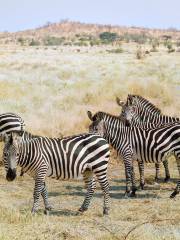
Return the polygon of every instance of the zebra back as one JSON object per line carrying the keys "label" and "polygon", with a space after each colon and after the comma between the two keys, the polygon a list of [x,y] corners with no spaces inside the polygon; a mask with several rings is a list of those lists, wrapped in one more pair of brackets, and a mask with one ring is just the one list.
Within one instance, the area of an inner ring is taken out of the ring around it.
{"label": "zebra back", "polygon": [[91,134],[84,134],[67,137],[60,139],[56,138],[40,137],[34,137],[22,142],[19,146],[19,155],[18,164],[23,168],[23,172],[27,172],[33,175],[36,170],[37,172],[37,167],[41,167],[41,164],[45,164],[44,168],[48,169],[47,176],[55,178],[64,178],[62,179],[76,178],[82,174],[85,169],[89,168],[90,170],[103,171],[107,170],[107,162],[106,162],[109,158],[110,153],[109,150],[109,146],[106,140],[99,135]]}
{"label": "zebra back", "polygon": [[24,129],[25,124],[23,119],[19,116],[17,114],[11,113],[3,113],[5,114],[0,114],[0,132],[1,134],[8,133],[15,131],[23,131]]}

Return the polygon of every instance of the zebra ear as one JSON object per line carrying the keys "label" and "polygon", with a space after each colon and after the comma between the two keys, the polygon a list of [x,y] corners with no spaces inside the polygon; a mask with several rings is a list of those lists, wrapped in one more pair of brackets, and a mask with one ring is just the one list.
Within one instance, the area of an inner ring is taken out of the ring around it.
{"label": "zebra ear", "polygon": [[91,112],[92,111],[87,111],[87,114],[90,120],[93,121],[93,116]]}
{"label": "zebra ear", "polygon": [[119,106],[123,107],[125,104],[125,102],[121,100],[117,97],[116,96],[116,101]]}
{"label": "zebra ear", "polygon": [[129,94],[128,95],[128,100],[127,98],[128,105],[132,105],[133,103],[133,96]]}

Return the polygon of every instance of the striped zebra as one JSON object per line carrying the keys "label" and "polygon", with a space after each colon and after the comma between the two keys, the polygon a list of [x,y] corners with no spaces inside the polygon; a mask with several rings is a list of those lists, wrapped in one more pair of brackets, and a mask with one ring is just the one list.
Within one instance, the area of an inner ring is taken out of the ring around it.
{"label": "striped zebra", "polygon": [[12,113],[3,113],[5,114],[0,114],[0,134],[2,134],[7,133],[7,134],[13,131],[20,131],[24,130],[24,126],[25,126],[24,122],[22,118],[16,114]]}
{"label": "striped zebra", "polygon": [[[180,119],[175,117],[167,116],[162,114],[160,109],[146,99],[141,96],[137,95],[133,95],[129,94],[127,98],[126,103],[122,101],[118,98],[116,98],[117,104],[123,107],[124,105],[133,107],[133,111],[136,113],[136,117],[135,121],[139,121],[156,124],[154,125],[159,126],[166,124],[176,122],[180,122]],[[164,160],[163,163],[165,171],[165,177],[164,181],[167,182],[170,180],[170,175],[168,165],[168,160]],[[159,181],[160,169],[160,165],[159,163],[155,163],[156,173],[155,177],[155,181],[157,182]],[[144,166],[142,166],[142,175],[144,171]]]}
{"label": "striped zebra", "polygon": [[96,186],[95,177],[98,181],[104,194],[104,199],[103,214],[108,214],[109,210],[109,186],[107,178],[107,167],[110,153],[109,146],[106,140],[99,135],[91,134],[83,134],[67,137],[60,139],[43,137],[39,137],[24,141],[23,142],[17,133],[12,133],[10,136],[4,135],[5,144],[3,153],[4,159],[4,164],[6,172],[6,179],[9,181],[13,181],[16,177],[16,167],[17,165],[21,166],[24,172],[26,172],[35,179],[34,198],[32,213],[36,212],[38,208],[40,195],[42,195],[46,211],[51,209],[50,203],[49,205],[47,190],[45,182],[45,178],[48,177],[59,179],[72,179],[77,178],[82,175],[84,179],[87,190],[87,192],[83,203],[78,212],[83,212],[87,210]]}
{"label": "striped zebra", "polygon": [[157,125],[155,126],[160,126],[165,124],[177,122],[180,122],[180,118],[169,116],[162,114],[161,110],[158,108],[153,104],[146,99],[141,96],[137,95],[131,95],[129,94],[127,98],[126,105],[129,106],[133,106],[136,114],[139,115],[141,121],[146,122],[153,123]]}
{"label": "striped zebra", "polygon": [[[119,117],[103,112],[98,112],[94,115],[90,112],[88,112],[88,116],[92,122],[89,128],[90,132],[96,133],[99,132],[118,152],[122,157],[125,165],[126,183],[126,190],[125,194],[132,196],[135,196],[136,189],[137,191],[133,165],[133,161],[138,159],[138,161],[143,162],[153,162],[159,163],[165,160],[168,155],[173,154],[175,155],[180,176],[180,123],[175,123],[167,125],[152,129],[146,129],[125,124],[125,121]],[[178,192],[179,194],[180,186],[180,177],[176,188],[171,195],[171,197],[175,197]],[[130,184],[132,184],[132,189],[130,189]]]}

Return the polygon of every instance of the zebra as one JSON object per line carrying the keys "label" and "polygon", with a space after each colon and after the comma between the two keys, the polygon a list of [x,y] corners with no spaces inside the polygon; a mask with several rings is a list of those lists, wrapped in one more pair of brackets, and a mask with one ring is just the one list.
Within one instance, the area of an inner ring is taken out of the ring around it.
{"label": "zebra", "polygon": [[16,177],[16,169],[17,165],[21,166],[24,172],[26,172],[33,177],[35,181],[34,194],[34,201],[32,209],[32,213],[37,212],[40,195],[42,195],[44,202],[45,210],[51,210],[51,207],[49,203],[47,190],[45,182],[45,178],[48,177],[59,179],[72,179],[77,178],[82,175],[84,180],[87,191],[84,201],[79,210],[79,214],[87,210],[96,187],[96,178],[100,185],[103,192],[104,197],[103,214],[106,215],[109,213],[109,185],[107,177],[107,169],[110,153],[109,145],[105,139],[98,135],[87,133],[73,136],[65,137],[61,139],[56,138],[38,137],[23,141],[22,140],[17,133],[11,133],[10,137],[5,134],[4,139],[5,144],[3,152],[5,171],[6,169],[6,179],[9,181],[13,181]]}
{"label": "zebra", "polygon": [[2,113],[4,114],[0,114],[0,134],[2,134],[7,133],[7,134],[13,131],[23,131],[25,126],[24,120],[19,116],[17,114],[11,113]]}
{"label": "zebra", "polygon": [[[158,163],[166,159],[167,155],[174,154],[177,162],[179,174],[180,175],[180,123],[175,123],[171,124],[152,129],[144,129],[140,127],[131,126],[125,122],[123,117],[116,116],[103,112],[98,112],[93,115],[89,110],[88,112],[88,116],[92,122],[89,127],[90,133],[95,133],[99,132],[118,152],[122,157],[125,165],[126,183],[126,190],[125,194],[129,196],[135,196],[136,190],[137,190],[135,177],[133,165],[134,160],[137,160],[141,162],[154,162]],[[173,192],[170,197],[173,198],[179,193],[180,189],[180,176],[179,178],[176,189]],[[130,185],[132,182],[132,187],[130,190]]]}
{"label": "zebra", "polygon": [[[163,115],[160,109],[146,99],[141,96],[137,95],[133,95],[129,94],[127,98],[126,103],[123,101],[121,101],[117,96],[116,100],[117,104],[122,107],[125,105],[128,106],[132,106],[134,107],[133,111],[135,111],[136,115],[136,120],[144,122],[151,123],[155,124],[157,127],[166,124],[176,122],[180,122],[179,118]],[[165,175],[164,182],[168,182],[170,179],[170,174],[168,166],[168,160],[164,160],[163,163],[165,171]],[[155,163],[156,172],[155,177],[155,182],[159,182],[160,169],[160,165],[159,163]],[[144,166],[142,166],[142,175],[144,171]]]}
{"label": "zebra", "polygon": [[161,110],[158,108],[153,104],[146,99],[141,96],[137,95],[131,95],[129,94],[127,98],[126,104],[118,98],[116,100],[119,105],[122,106],[125,104],[128,106],[133,106],[136,114],[139,115],[141,121],[146,122],[148,122],[156,124],[156,126],[160,126],[165,124],[177,122],[180,122],[180,118],[169,116],[162,114]]}

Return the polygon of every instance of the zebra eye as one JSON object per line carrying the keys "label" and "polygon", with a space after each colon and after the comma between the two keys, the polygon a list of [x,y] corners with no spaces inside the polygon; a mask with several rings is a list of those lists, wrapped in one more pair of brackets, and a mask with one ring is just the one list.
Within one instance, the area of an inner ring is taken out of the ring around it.
{"label": "zebra eye", "polygon": [[6,157],[9,156],[9,155],[8,151],[7,153],[4,153],[5,158]]}

